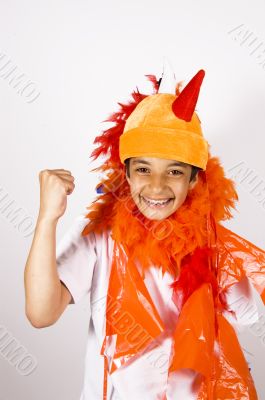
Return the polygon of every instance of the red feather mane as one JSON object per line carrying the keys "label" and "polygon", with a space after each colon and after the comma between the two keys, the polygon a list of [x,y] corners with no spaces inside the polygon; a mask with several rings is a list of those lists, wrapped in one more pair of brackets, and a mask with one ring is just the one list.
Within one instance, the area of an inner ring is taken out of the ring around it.
{"label": "red feather mane", "polygon": [[[112,114],[106,121],[114,122],[114,125],[95,138],[94,143],[99,146],[92,152],[91,157],[95,159],[100,155],[109,155],[101,166],[92,170],[104,172],[106,176],[96,187],[103,187],[103,193],[98,196],[87,209],[89,210],[86,216],[89,220],[82,233],[83,237],[91,232],[98,233],[110,229],[112,233],[112,238],[118,242],[122,243],[130,259],[139,261],[144,270],[151,262],[155,265],[160,265],[178,278],[174,285],[175,292],[181,290],[183,294],[182,302],[185,302],[192,292],[204,282],[211,283],[214,295],[218,296],[218,286],[216,278],[216,271],[208,260],[214,256],[213,250],[209,244],[209,237],[212,237],[212,230],[215,224],[232,217],[230,209],[235,207],[235,203],[238,198],[233,181],[225,177],[224,171],[218,158],[209,156],[206,171],[199,171],[197,184],[177,211],[168,217],[166,222],[170,222],[173,230],[169,236],[158,240],[154,240],[154,230],[157,226],[157,221],[149,220],[139,212],[131,197],[129,185],[125,177],[125,168],[119,158],[119,138],[123,132],[126,121],[135,108],[147,95],[140,93],[138,89],[132,93],[133,100],[126,104],[117,103],[121,106],[119,111]],[[153,85],[154,93],[158,91],[159,83],[154,75],[146,75]],[[181,83],[178,83],[176,91],[178,96]]]}

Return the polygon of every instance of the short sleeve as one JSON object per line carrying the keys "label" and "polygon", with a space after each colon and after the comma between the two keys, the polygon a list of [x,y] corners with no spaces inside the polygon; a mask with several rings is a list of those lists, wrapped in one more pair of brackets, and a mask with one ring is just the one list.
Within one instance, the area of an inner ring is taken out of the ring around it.
{"label": "short sleeve", "polygon": [[56,256],[57,270],[59,278],[71,293],[72,297],[70,304],[78,303],[84,296],[90,292],[91,288],[94,267],[97,261],[96,242],[94,233],[92,232],[85,236],[81,235],[83,229],[89,221],[83,213],[74,219],[73,223],[63,236],[56,247]]}

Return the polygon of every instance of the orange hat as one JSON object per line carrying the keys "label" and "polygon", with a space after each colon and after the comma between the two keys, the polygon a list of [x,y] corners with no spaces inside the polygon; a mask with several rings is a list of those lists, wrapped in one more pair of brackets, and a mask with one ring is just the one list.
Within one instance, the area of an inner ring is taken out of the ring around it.
{"label": "orange hat", "polygon": [[136,107],[127,120],[119,142],[119,151],[120,159],[123,164],[126,159],[132,157],[154,157],[177,160],[188,164],[193,165],[205,170],[208,159],[208,142],[204,139],[199,118],[194,111],[197,101],[201,84],[205,74],[204,70],[200,70],[190,81],[177,97],[176,95],[178,91],[174,86],[174,94],[170,93],[161,93],[163,85],[163,76],[161,81],[158,93],[145,97]]}

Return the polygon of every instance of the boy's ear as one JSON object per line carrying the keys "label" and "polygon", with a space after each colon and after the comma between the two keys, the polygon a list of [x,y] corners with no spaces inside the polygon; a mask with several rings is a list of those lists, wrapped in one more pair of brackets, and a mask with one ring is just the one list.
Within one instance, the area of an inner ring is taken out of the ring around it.
{"label": "boy's ear", "polygon": [[[124,166],[125,170],[125,176],[127,181],[129,185],[131,184],[131,180],[129,176],[128,177],[127,169],[126,165]],[[129,165],[128,168],[130,172],[130,160],[129,162]]]}
{"label": "boy's ear", "polygon": [[125,176],[128,183],[129,185],[130,183],[130,179],[127,174],[127,167],[125,170]]}
{"label": "boy's ear", "polygon": [[197,173],[194,179],[189,184],[189,190],[192,190],[197,183],[198,181],[198,173]]}

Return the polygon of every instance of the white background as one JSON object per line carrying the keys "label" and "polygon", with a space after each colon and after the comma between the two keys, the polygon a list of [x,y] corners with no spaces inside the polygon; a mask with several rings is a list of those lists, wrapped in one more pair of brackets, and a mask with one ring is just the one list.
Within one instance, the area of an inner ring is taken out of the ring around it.
{"label": "white background", "polygon": [[[264,188],[265,100],[265,64],[265,3],[261,1],[158,1],[154,0],[114,1],[24,0],[0,1],[0,53],[35,85],[35,93],[40,93],[37,99],[29,104],[26,91],[20,95],[4,77],[0,77],[1,134],[0,197],[4,195],[26,214],[33,227],[38,214],[39,200],[39,187],[38,174],[43,169],[66,168],[75,176],[76,189],[68,199],[67,211],[58,224],[57,239],[69,228],[74,217],[84,210],[95,196],[96,174],[89,172],[93,166],[89,158],[93,145],[94,137],[110,125],[101,122],[119,108],[117,103],[131,100],[130,93],[137,87],[146,94],[151,94],[152,86],[143,75],[152,74],[161,77],[164,55],[168,58],[175,71],[176,79],[186,82],[202,67],[206,72],[197,107],[205,136],[211,145],[212,154],[219,156],[227,171],[242,162],[245,167],[251,169]],[[49,328],[37,329],[31,326],[24,313],[24,268],[33,235],[26,237],[10,220],[2,208],[4,201],[0,205],[1,260],[0,267],[0,323],[37,361],[37,367],[29,376],[22,376],[0,352],[0,400],[79,400],[83,377],[83,365],[89,314],[86,302],[68,307],[58,322]],[[232,220],[225,225],[261,248],[265,247],[264,223],[265,219],[265,207],[251,189],[255,186],[238,182],[237,186],[240,202]],[[253,374],[260,400],[265,398],[264,368],[265,344],[265,324],[262,319],[259,333],[249,329],[242,337],[243,344],[250,354]],[[251,34],[250,39],[243,43],[244,31],[239,36],[240,26]],[[264,319],[264,306],[259,304]],[[250,54],[259,45],[259,49]]]}

